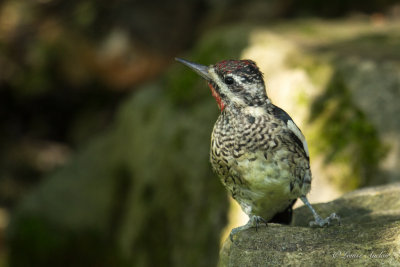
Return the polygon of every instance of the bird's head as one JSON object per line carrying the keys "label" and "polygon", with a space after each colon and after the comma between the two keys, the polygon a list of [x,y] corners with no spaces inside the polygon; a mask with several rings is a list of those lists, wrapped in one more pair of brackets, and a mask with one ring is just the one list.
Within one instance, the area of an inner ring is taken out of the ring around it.
{"label": "bird's head", "polygon": [[228,106],[238,108],[243,108],[251,106],[260,106],[265,104],[268,100],[268,98],[265,90],[265,86],[262,74],[253,60],[223,60],[213,65],[207,66],[202,65],[178,58],[176,60],[186,65],[195,71],[205,79],[206,79],[221,111]]}

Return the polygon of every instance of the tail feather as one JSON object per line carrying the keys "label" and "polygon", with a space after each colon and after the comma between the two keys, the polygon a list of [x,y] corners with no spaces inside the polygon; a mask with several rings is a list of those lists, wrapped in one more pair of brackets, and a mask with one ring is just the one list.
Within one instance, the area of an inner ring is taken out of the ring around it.
{"label": "tail feather", "polygon": [[291,203],[285,210],[274,215],[274,216],[270,221],[269,219],[269,223],[273,223],[286,224],[290,224],[292,220],[293,210],[293,206],[297,200],[298,199],[296,199],[291,202]]}

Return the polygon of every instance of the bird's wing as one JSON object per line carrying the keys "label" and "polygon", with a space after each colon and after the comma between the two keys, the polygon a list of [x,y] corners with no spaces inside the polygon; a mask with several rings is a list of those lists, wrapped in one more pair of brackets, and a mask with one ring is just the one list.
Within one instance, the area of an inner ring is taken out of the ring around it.
{"label": "bird's wing", "polygon": [[307,158],[309,158],[309,152],[308,148],[307,143],[304,136],[301,131],[297,126],[292,119],[285,111],[280,108],[276,106],[273,106],[273,115],[277,118],[283,121],[287,126],[290,131],[291,131],[294,141],[298,143],[300,147],[302,147]]}

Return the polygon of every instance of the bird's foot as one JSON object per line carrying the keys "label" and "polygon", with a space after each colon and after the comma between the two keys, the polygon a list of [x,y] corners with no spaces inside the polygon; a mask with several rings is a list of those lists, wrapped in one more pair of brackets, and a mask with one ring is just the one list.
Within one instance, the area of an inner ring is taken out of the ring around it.
{"label": "bird's foot", "polygon": [[265,219],[260,216],[252,216],[254,221],[253,224],[255,224],[256,230],[257,232],[258,230],[258,228],[260,224],[265,224],[265,226],[268,226],[267,222],[268,223]]}
{"label": "bird's foot", "polygon": [[245,225],[232,229],[231,233],[230,234],[230,239],[233,243],[233,237],[239,232],[253,227],[257,228],[256,229],[257,232],[258,230],[259,225],[263,223],[267,226],[267,221],[263,218],[260,216],[252,215],[249,220]]}
{"label": "bird's foot", "polygon": [[233,229],[232,229],[229,236],[231,241],[233,242],[234,236],[241,231],[246,230],[252,227],[247,224]]}
{"label": "bird's foot", "polygon": [[332,213],[330,216],[324,219],[323,219],[319,216],[315,218],[315,221],[312,221],[308,224],[312,227],[323,227],[331,225],[332,221],[334,220],[338,221],[337,222],[339,226],[341,223],[340,217],[335,213]]}
{"label": "bird's foot", "polygon": [[340,226],[341,222],[341,221],[339,216],[335,213],[333,213],[328,217],[324,219],[321,218],[314,209],[309,202],[305,196],[300,197],[300,198],[303,202],[311,211],[315,219],[315,221],[312,221],[308,224],[312,227],[316,226],[323,227],[331,225],[332,221],[335,220],[337,221]]}

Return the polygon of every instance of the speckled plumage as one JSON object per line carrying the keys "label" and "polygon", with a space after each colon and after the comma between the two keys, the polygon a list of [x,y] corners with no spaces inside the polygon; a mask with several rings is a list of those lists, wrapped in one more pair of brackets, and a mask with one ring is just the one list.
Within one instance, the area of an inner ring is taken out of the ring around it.
{"label": "speckled plumage", "polygon": [[213,169],[219,176],[223,184],[247,214],[260,216],[269,221],[274,215],[287,209],[295,199],[310,192],[311,172],[308,157],[303,149],[283,120],[275,118],[274,113],[278,108],[268,102],[261,106],[244,109],[228,107],[222,112],[214,127],[212,135],[210,159]]}
{"label": "speckled plumage", "polygon": [[213,170],[218,174],[222,183],[240,205],[242,209],[251,218],[247,224],[233,230],[231,236],[236,232],[256,225],[260,222],[272,222],[290,223],[292,206],[298,197],[309,207],[315,218],[315,222],[309,224],[321,226],[329,225],[332,219],[340,219],[334,212],[330,217],[323,219],[318,215],[307,200],[306,195],[310,190],[311,184],[311,175],[308,148],[304,136],[287,113],[278,107],[272,104],[267,95],[262,74],[254,62],[250,60],[224,60],[208,67],[184,60],[176,59],[194,70],[206,79],[221,112],[212,132],[210,159]]}

